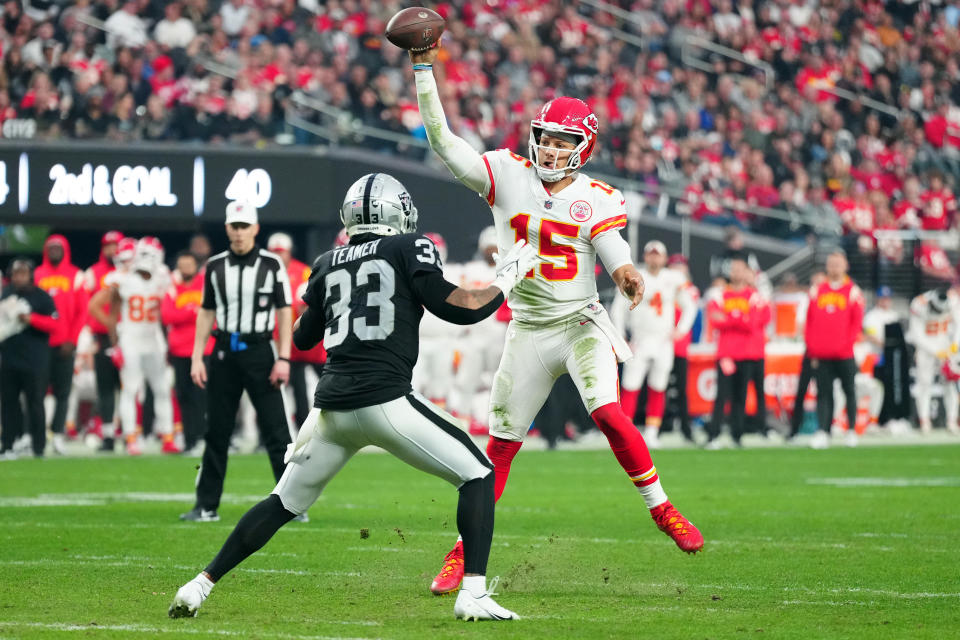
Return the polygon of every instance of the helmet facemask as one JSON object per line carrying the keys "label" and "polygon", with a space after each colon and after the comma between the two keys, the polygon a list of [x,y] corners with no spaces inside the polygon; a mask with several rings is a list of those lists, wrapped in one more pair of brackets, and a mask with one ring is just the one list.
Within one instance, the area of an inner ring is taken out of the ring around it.
{"label": "helmet facemask", "polygon": [[[550,183],[557,182],[577,171],[582,165],[581,154],[590,144],[581,131],[576,128],[535,120],[531,124],[529,140],[529,157],[541,180]],[[570,151],[566,165],[561,168],[548,168],[540,164],[539,160],[540,154],[544,151],[556,153],[559,160],[559,153],[568,150],[555,147],[547,147],[540,144],[540,140],[543,133],[564,139],[571,137],[575,140],[576,147]]]}

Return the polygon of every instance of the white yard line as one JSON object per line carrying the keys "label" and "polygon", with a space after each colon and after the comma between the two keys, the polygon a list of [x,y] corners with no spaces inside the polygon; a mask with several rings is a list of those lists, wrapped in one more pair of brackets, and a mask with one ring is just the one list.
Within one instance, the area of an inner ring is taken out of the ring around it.
{"label": "white yard line", "polygon": [[[95,631],[116,631],[129,633],[167,634],[188,635],[211,635],[231,637],[237,637],[250,636],[252,632],[248,630],[197,629],[183,626],[190,621],[170,622],[171,627],[161,627],[142,625],[99,624],[93,623],[84,625],[63,623],[21,622],[6,621],[0,623],[0,629],[7,628],[40,628],[61,631],[73,631],[87,633]],[[257,630],[253,635],[263,638],[275,638],[283,640],[375,640],[367,637],[351,637],[316,635],[304,635],[280,633],[273,633]]]}
{"label": "white yard line", "polygon": [[[133,492],[81,492],[79,493],[42,493],[35,496],[12,496],[0,497],[0,507],[82,506],[102,506],[113,503],[136,503],[151,502],[194,503],[196,494],[190,493]],[[267,495],[239,495],[226,493],[222,496],[221,502],[225,504],[254,504],[264,499]]]}
{"label": "white yard line", "polygon": [[[7,560],[0,560],[0,566],[34,566],[57,565],[93,565],[103,567],[144,567],[145,560],[115,560],[71,558],[63,559]],[[363,573],[357,572],[335,571],[314,571],[287,569],[269,569],[237,567],[234,571],[249,573],[264,574],[303,575],[301,576],[319,575],[337,577],[362,577]],[[167,564],[165,560],[159,560],[149,561],[164,569],[173,569],[187,571],[194,571],[199,570],[197,566],[177,564]]]}
{"label": "white yard line", "polygon": [[804,481],[809,485],[825,485],[843,488],[880,487],[955,487],[960,486],[960,477],[954,476],[947,476],[943,477],[860,477],[808,478]]}

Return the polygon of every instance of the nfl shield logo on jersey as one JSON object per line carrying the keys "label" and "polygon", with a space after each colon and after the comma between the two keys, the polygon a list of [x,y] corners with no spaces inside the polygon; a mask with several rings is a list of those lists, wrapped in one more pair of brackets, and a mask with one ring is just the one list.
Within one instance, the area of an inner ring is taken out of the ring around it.
{"label": "nfl shield logo on jersey", "polygon": [[578,200],[571,204],[570,209],[570,215],[573,220],[580,222],[584,222],[588,220],[592,217],[592,208],[590,204],[583,200]]}
{"label": "nfl shield logo on jersey", "polygon": [[553,204],[552,200],[546,200],[544,205],[545,209],[549,210],[552,209]]}

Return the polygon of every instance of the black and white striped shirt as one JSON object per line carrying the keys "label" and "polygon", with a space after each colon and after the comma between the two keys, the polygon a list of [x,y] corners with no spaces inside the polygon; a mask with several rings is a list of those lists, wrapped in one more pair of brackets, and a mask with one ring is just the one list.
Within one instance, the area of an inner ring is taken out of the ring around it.
{"label": "black and white striped shirt", "polygon": [[275,309],[291,306],[292,297],[288,274],[280,256],[255,246],[249,253],[240,256],[228,250],[211,257],[206,266],[202,308],[215,311],[217,328],[228,333],[238,332],[242,334],[272,334],[276,322]]}

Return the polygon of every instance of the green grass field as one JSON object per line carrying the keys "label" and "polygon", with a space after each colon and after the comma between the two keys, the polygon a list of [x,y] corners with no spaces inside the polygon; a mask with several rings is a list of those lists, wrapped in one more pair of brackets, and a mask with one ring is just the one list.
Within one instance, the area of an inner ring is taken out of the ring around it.
{"label": "green grass field", "polygon": [[426,588],[455,537],[456,492],[443,482],[410,469],[387,455],[360,455],[333,482],[310,514],[312,522],[287,524],[269,544],[219,583],[196,619],[168,620],[166,610],[178,586],[206,566],[244,510],[272,487],[265,455],[231,457],[220,524],[182,524],[176,516],[190,507],[196,459],[163,457],[26,460],[0,463],[0,637],[5,638],[467,638],[825,638],[960,638],[960,571],[954,548],[960,531],[960,446],[812,450],[664,451],[655,456],[665,487],[675,504],[701,528],[707,541],[704,553],[687,557],[654,527],[641,500],[607,451],[521,452],[500,505],[489,574],[501,576],[498,600],[525,618],[517,622],[465,623],[453,619],[453,597],[434,598]]}

